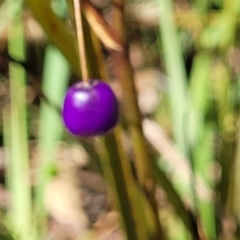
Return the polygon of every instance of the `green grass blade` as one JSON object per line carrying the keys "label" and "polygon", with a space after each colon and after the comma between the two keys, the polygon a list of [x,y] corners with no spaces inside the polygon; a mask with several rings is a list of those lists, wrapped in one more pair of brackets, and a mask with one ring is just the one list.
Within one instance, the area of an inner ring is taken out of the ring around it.
{"label": "green grass blade", "polygon": [[[182,50],[179,35],[174,21],[173,4],[172,0],[156,0],[159,12],[159,30],[161,37],[161,42],[162,48],[165,64],[166,69],[166,73],[168,77],[169,95],[171,107],[171,111],[173,127],[173,133],[175,142],[178,148],[183,154],[186,157],[188,157],[188,149],[186,143],[186,133],[185,124],[189,98],[188,94],[187,79]],[[183,183],[184,186],[177,186],[178,184],[174,185],[180,193],[187,191],[191,202],[193,202],[193,196],[192,183],[188,184]]]}
{"label": "green grass blade", "polygon": [[[231,91],[231,84],[232,84],[230,72],[228,67],[224,61],[219,59],[215,61],[214,68],[212,68],[212,75],[211,79],[213,96],[216,104],[217,122],[219,133],[221,137],[222,145],[219,156],[220,163],[222,168],[221,179],[219,186],[219,190],[222,202],[227,205],[231,197],[229,194],[231,191],[231,171],[233,160],[233,152],[235,131],[234,127],[230,122],[234,120],[233,103],[233,97]],[[230,200],[230,205],[232,204]]]}
{"label": "green grass blade", "polygon": [[59,51],[55,46],[49,45],[46,50],[44,63],[43,84],[42,88],[43,92],[49,101],[52,105],[51,106],[47,103],[43,101],[41,104],[40,108],[39,131],[38,148],[40,151],[40,159],[38,171],[38,185],[36,189],[36,212],[39,222],[44,225],[46,218],[46,211],[43,205],[43,192],[45,187],[47,183],[51,177],[51,169],[54,165],[53,153],[56,148],[57,144],[61,139],[63,131],[62,121],[60,116],[59,109],[54,109],[53,105],[54,106],[61,106],[66,88],[68,84],[69,72],[69,66],[66,59]]}
{"label": "green grass blade", "polygon": [[190,76],[190,82],[191,98],[192,100],[191,105],[192,109],[189,121],[189,143],[191,148],[194,148],[198,143],[199,137],[203,130],[205,125],[204,118],[210,106],[210,97],[211,89],[210,78],[211,58],[210,54],[206,52],[199,52],[195,57],[193,63],[192,70]]}
{"label": "green grass blade", "polygon": [[193,63],[193,65],[190,77],[190,81],[191,85],[190,86],[192,97],[192,103],[194,107],[195,108],[203,114],[205,113],[207,108],[209,104],[210,76],[211,58],[209,53],[205,52],[199,52],[195,57]]}
{"label": "green grass blade", "polygon": [[[10,160],[9,164],[8,179],[10,179],[10,188],[11,199],[10,216],[9,220],[14,232],[18,235],[18,240],[28,240],[32,239],[31,232],[32,221],[31,204],[31,190],[29,174],[28,138],[27,134],[26,109],[26,96],[25,87],[26,73],[22,66],[15,63],[10,63],[9,66],[10,90],[10,104],[9,129],[7,130],[9,135],[9,150]],[[24,29],[21,17],[21,15],[16,15],[9,29],[8,51],[10,55],[22,61],[25,61],[25,44]]]}
{"label": "green grass blade", "polygon": [[174,21],[172,5],[172,0],[157,0],[158,7],[159,11],[159,30],[161,34],[161,37],[165,62],[166,71],[169,79],[168,80],[170,96],[173,126],[173,131],[175,140],[178,147],[186,156],[187,152],[187,149],[185,145],[184,126],[185,126],[184,119],[187,109],[188,96],[187,87],[187,78],[185,70],[183,57],[181,48],[180,41]]}
{"label": "green grass blade", "polygon": [[[197,180],[201,179],[205,184],[205,186],[213,193],[213,184],[206,172],[210,171],[210,168],[213,163],[214,157],[213,146],[212,148],[214,134],[214,130],[205,119],[207,113],[208,113],[210,105],[211,83],[211,79],[210,77],[212,61],[211,56],[208,52],[200,52],[194,57],[193,65],[190,77],[190,85],[192,100],[192,113],[193,117],[190,123],[191,127],[189,133],[191,141],[190,145],[191,147],[193,158],[193,168],[194,174]],[[216,232],[214,202],[212,196],[204,195],[203,190],[197,190],[198,211],[200,219],[208,239],[216,239]]]}
{"label": "green grass blade", "polygon": [[[201,137],[201,140],[194,154],[194,171],[197,182],[200,178],[204,182],[209,189],[213,190],[214,186],[213,180],[211,179],[211,175],[210,173],[213,162],[214,156],[214,151],[212,147],[214,136],[214,128],[210,125],[206,125]],[[202,225],[208,239],[216,239],[216,229],[215,214],[214,199],[212,195],[206,194],[209,191],[204,191],[204,189],[200,189],[197,191],[198,201],[198,209]]]}

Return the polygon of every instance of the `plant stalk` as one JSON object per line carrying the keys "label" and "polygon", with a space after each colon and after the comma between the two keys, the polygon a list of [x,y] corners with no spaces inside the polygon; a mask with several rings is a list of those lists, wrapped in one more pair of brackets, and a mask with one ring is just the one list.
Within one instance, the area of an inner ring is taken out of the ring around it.
{"label": "plant stalk", "polygon": [[[9,158],[7,174],[8,174],[7,178],[11,197],[11,201],[9,215],[10,224],[14,233],[18,235],[18,240],[23,240],[34,239],[32,230],[31,191],[29,171],[30,169],[29,165],[28,146],[26,107],[26,74],[24,68],[18,64],[11,62],[9,64],[10,94],[10,106],[9,123],[6,130],[7,143],[10,143],[7,147],[9,151]],[[9,55],[13,56],[23,61],[25,60],[25,44],[24,29],[21,17],[21,14],[20,14],[15,16],[9,28],[8,41],[8,49]],[[22,9],[19,9],[20,13]]]}
{"label": "plant stalk", "polygon": [[[117,75],[125,92],[122,103],[124,112],[124,116],[126,120],[128,128],[132,138],[134,154],[135,154],[135,161],[138,180],[139,184],[145,195],[150,205],[151,214],[150,215],[154,223],[154,230],[150,230],[149,235],[151,239],[165,239],[164,234],[159,221],[158,210],[157,204],[155,198],[155,184],[153,178],[151,166],[146,146],[146,142],[143,134],[142,123],[142,117],[139,108],[137,100],[137,94],[133,79],[133,70],[130,63],[128,54],[127,45],[125,44],[124,50],[119,52],[112,52],[112,55]],[[113,15],[114,17],[114,27],[118,33],[126,43],[125,37],[124,0],[115,0],[114,3],[115,6]]]}
{"label": "plant stalk", "polygon": [[122,220],[122,224],[125,230],[127,239],[132,240],[144,240],[148,239],[145,225],[144,216],[141,205],[142,201],[138,201],[141,193],[137,191],[137,187],[133,177],[129,160],[122,145],[121,129],[118,125],[114,131],[115,132],[104,137],[103,146],[99,146],[102,161],[101,163],[106,180],[111,184],[111,188],[114,194],[116,203],[120,212]]}

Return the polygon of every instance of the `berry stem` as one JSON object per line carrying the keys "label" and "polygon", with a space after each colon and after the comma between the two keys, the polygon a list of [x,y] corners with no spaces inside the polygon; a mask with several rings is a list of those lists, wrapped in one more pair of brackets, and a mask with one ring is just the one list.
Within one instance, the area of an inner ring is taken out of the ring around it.
{"label": "berry stem", "polygon": [[82,73],[82,79],[84,82],[88,82],[89,80],[89,75],[88,71],[86,55],[84,38],[83,29],[82,17],[81,8],[81,0],[73,0],[74,9],[74,13],[76,25],[77,38],[78,46],[78,52],[79,56],[80,66]]}

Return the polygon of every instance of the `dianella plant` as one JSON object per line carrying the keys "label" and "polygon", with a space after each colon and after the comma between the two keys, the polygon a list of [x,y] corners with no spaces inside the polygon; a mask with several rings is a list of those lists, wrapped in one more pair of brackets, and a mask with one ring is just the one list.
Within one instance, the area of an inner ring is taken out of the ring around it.
{"label": "dianella plant", "polygon": [[[110,239],[99,235],[96,225],[97,220],[90,224],[89,215],[80,207],[84,198],[78,195],[80,180],[72,174],[80,167],[71,161],[71,151],[63,156],[59,149],[60,144],[78,145],[90,156],[94,174],[103,178],[111,210],[119,216],[114,220],[120,233],[117,239],[136,240],[232,240],[239,239],[240,213],[240,146],[239,142],[240,64],[240,0],[187,0],[183,1],[165,0],[118,0],[104,1],[76,0],[2,0],[0,4],[0,55],[1,147],[4,157],[0,161],[0,208],[0,239],[23,240],[51,239],[51,219],[55,219],[59,224],[71,226],[71,231],[76,231],[76,236],[67,239]],[[56,161],[56,151],[64,160],[64,165],[59,167]],[[111,240],[116,238],[109,233]]]}

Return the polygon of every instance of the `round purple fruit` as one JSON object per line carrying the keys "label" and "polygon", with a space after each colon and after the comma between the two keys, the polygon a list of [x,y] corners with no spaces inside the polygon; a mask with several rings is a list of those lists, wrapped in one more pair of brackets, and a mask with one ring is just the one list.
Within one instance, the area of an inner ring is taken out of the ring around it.
{"label": "round purple fruit", "polygon": [[67,92],[64,100],[62,114],[63,120],[65,125],[69,132],[75,135],[82,136],[89,136],[104,135],[116,126],[119,117],[119,113],[117,100],[112,90],[109,85],[102,81],[98,80],[90,80],[88,83],[84,82],[79,82],[70,87]]}

